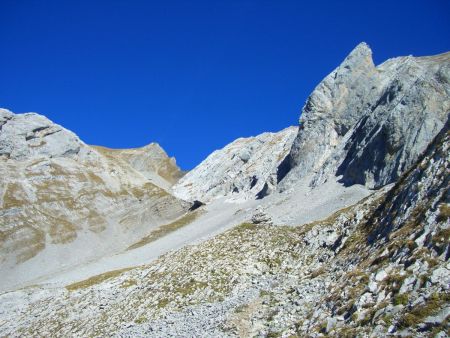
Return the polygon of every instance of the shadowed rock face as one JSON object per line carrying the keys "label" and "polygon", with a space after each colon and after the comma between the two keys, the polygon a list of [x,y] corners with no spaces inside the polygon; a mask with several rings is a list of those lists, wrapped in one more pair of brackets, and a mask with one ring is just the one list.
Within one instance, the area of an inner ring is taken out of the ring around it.
{"label": "shadowed rock face", "polygon": [[429,57],[401,57],[389,60],[376,68],[373,63],[370,48],[363,42],[355,48],[339,67],[324,79],[316,88],[308,99],[303,109],[300,120],[300,129],[289,155],[291,171],[280,185],[282,190],[286,188],[295,181],[311,174],[315,174],[312,184],[319,184],[334,175],[342,176],[342,182],[347,185],[362,184],[370,188],[377,188],[393,182],[414,163],[432,139],[441,130],[450,110],[450,53]]}
{"label": "shadowed rock face", "polygon": [[352,134],[345,147],[346,152],[345,157],[336,174],[343,175],[344,184],[364,184],[372,188],[376,188],[394,182],[414,163],[430,142],[442,128],[450,111],[450,53],[439,56],[424,58],[415,58],[409,57],[396,59],[386,62],[378,68],[381,73],[388,74],[396,74],[396,76],[390,76],[388,84],[384,87],[381,95],[378,99],[365,113],[363,117],[355,127]]}
{"label": "shadowed rock face", "polygon": [[26,278],[31,279],[45,272],[49,273],[63,266],[78,263],[119,250],[139,239],[150,228],[174,219],[186,212],[190,205],[176,198],[134,168],[126,161],[90,147],[81,141],[76,135],[38,114],[14,114],[6,110],[0,110],[0,271],[10,277],[1,279],[5,283],[8,278],[12,281],[22,279],[14,274],[16,267],[26,270]]}
{"label": "shadowed rock face", "polygon": [[368,96],[377,95],[379,90],[376,85],[379,81],[379,75],[372,61],[371,51],[367,45],[363,43],[355,48],[339,67],[326,77],[316,88],[308,99],[303,109],[300,119],[300,129],[291,151],[291,165],[296,167],[304,174],[321,167],[324,162],[330,155],[339,141],[356,123],[364,110],[370,106]]}

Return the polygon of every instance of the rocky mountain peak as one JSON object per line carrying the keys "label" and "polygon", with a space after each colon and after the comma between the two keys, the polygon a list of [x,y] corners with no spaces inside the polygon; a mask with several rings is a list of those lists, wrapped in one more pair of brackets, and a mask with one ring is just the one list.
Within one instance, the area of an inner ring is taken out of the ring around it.
{"label": "rocky mountain peak", "polygon": [[393,182],[411,166],[428,144],[443,126],[450,108],[449,92],[450,60],[448,53],[437,56],[416,58],[410,56],[391,59],[375,68],[373,63],[370,48],[363,42],[356,47],[342,63],[318,85],[308,99],[302,111],[300,122],[300,129],[290,153],[290,162],[291,170],[280,186],[281,191],[293,182],[309,175],[313,175],[312,184],[319,184],[335,176],[342,176],[342,182],[348,185],[361,184],[371,188],[377,188]]}
{"label": "rocky mountain peak", "polygon": [[169,188],[179,169],[159,146],[154,144],[150,147],[128,150],[114,150],[86,145],[72,132],[52,122],[44,116],[34,113],[14,114],[6,110],[0,110],[0,197],[0,274],[7,276],[0,281],[0,289],[63,269],[66,264],[78,264],[110,253],[115,250],[122,250],[141,238],[151,228],[175,219],[186,213],[190,205],[170,195]]}
{"label": "rocky mountain peak", "polygon": [[373,65],[372,55],[372,51],[368,44],[365,42],[361,42],[353,49],[345,59],[342,64],[344,66],[352,67],[353,65],[357,65],[362,63],[371,64]]}
{"label": "rocky mountain peak", "polygon": [[301,112],[300,123],[302,124],[325,120],[325,122],[336,125],[333,127],[338,134],[343,135],[361,114],[364,107],[364,100],[372,86],[357,86],[357,82],[366,81],[370,84],[376,80],[376,70],[372,60],[372,51],[366,43],[361,43],[346,57],[344,61],[317,86],[309,97]]}

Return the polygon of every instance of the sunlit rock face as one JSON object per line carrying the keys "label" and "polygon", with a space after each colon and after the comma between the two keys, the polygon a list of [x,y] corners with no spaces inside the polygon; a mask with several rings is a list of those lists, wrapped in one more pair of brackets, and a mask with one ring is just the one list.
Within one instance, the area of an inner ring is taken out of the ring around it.
{"label": "sunlit rock face", "polygon": [[376,67],[373,63],[371,49],[364,42],[356,47],[340,65],[318,85],[308,99],[302,111],[299,131],[289,155],[291,171],[280,185],[281,190],[288,188],[293,182],[313,173],[312,185],[320,184],[333,176],[342,176],[341,180],[345,185],[362,184],[370,188],[377,188],[393,182],[413,164],[429,143],[442,128],[450,110],[450,53],[429,57],[402,57],[391,59]]}
{"label": "sunlit rock face", "polygon": [[225,196],[231,200],[245,200],[263,197],[275,188],[277,183],[278,168],[288,154],[297,131],[297,127],[289,127],[277,133],[264,133],[255,137],[237,139],[222,149],[214,152],[195,168],[184,176],[173,188],[177,197],[188,200],[198,200],[207,202],[213,199]]}
{"label": "sunlit rock face", "polygon": [[293,139],[294,127],[275,134],[266,133],[253,138],[239,139],[212,154],[174,186],[174,192],[180,199],[209,201],[224,196],[232,200],[245,200],[265,197],[277,190],[281,192],[290,189],[299,181],[309,180],[311,186],[316,186],[337,178],[346,186],[357,184],[373,189],[395,182],[401,174],[407,171],[430,142],[442,128],[450,110],[450,53],[429,57],[402,57],[391,59],[378,66],[373,65],[371,48],[365,43],[361,43],[346,57],[344,61],[319,84],[310,95],[302,110],[297,135]]}
{"label": "sunlit rock face", "polygon": [[[37,114],[14,114],[6,110],[0,110],[0,269],[10,277],[1,279],[6,283],[16,277],[14,270],[19,266],[24,278],[29,279],[62,267],[111,252],[127,246],[151,228],[182,215],[190,205],[171,195],[167,188],[171,180],[178,174],[170,159],[163,157],[160,150],[154,162],[167,162],[166,166],[153,174],[154,180],[149,180],[151,166],[143,174],[125,160],[109,155],[107,151],[100,151],[85,144],[73,133]],[[149,164],[151,156],[147,152],[145,160]],[[139,154],[135,154],[134,161],[138,163]],[[168,179],[158,180],[160,174]],[[160,182],[164,183],[163,187],[157,186]]]}
{"label": "sunlit rock face", "polygon": [[155,143],[150,144],[141,148],[121,149],[114,149],[98,146],[93,147],[101,153],[106,156],[114,158],[117,161],[124,161],[141,174],[156,185],[168,190],[170,190],[173,185],[185,174],[177,165],[174,157],[169,157],[159,144]]}

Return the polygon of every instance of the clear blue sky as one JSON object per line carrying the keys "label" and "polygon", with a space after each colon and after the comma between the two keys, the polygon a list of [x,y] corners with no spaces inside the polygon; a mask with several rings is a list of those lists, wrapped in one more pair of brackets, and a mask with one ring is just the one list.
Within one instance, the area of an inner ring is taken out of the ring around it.
{"label": "clear blue sky", "polygon": [[159,142],[171,156],[175,156],[183,169],[191,169],[211,152],[239,137],[255,135],[265,131],[276,131],[297,123],[302,105],[315,85],[342,61],[356,44],[365,40],[373,49],[375,62],[379,63],[390,57],[405,55],[430,55],[450,50],[450,1],[429,0],[387,1],[259,1],[255,0],[191,1],[140,1],[126,0],[90,1],[0,0],[0,106],[16,112],[39,112],[76,133],[87,143],[119,148],[143,146],[153,141]]}

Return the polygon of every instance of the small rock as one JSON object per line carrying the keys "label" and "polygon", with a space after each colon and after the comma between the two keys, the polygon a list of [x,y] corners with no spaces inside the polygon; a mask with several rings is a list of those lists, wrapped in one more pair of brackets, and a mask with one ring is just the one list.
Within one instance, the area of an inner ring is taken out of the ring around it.
{"label": "small rock", "polygon": [[378,288],[378,284],[374,281],[370,281],[368,285],[370,292],[374,293],[376,292]]}
{"label": "small rock", "polygon": [[430,278],[431,283],[434,284],[439,284],[443,286],[443,287],[447,287],[450,283],[450,271],[443,267],[434,270]]}
{"label": "small rock", "polygon": [[326,332],[328,333],[336,326],[337,320],[336,318],[332,317],[330,318],[328,318],[327,321]]}
{"label": "small rock", "polygon": [[382,270],[378,271],[375,277],[375,281],[379,282],[383,280],[388,276],[385,270]]}
{"label": "small rock", "polygon": [[435,326],[441,325],[446,319],[450,314],[450,307],[448,307],[444,309],[437,314],[433,316],[428,316],[430,317],[425,318],[424,322],[427,324]]}
{"label": "small rock", "polygon": [[414,287],[417,283],[417,278],[413,275],[414,276],[407,277],[404,281],[399,291],[400,294],[402,294],[406,292],[412,291]]}

